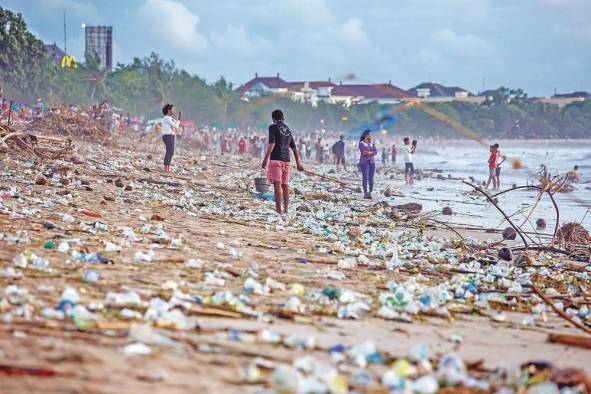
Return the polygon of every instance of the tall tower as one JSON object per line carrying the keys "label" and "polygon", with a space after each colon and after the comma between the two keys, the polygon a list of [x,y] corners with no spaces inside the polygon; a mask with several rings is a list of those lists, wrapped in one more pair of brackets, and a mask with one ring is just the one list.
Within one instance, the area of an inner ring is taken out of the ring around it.
{"label": "tall tower", "polygon": [[113,65],[112,58],[112,26],[85,26],[85,56],[98,56],[101,67],[111,70]]}

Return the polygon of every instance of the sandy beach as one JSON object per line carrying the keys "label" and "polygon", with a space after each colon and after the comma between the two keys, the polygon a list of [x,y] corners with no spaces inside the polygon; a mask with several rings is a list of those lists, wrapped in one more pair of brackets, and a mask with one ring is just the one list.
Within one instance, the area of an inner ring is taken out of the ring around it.
{"label": "sandy beach", "polygon": [[[346,387],[363,392],[386,392],[382,378],[394,360],[408,358],[425,344],[426,358],[437,369],[438,360],[451,352],[460,356],[467,374],[480,383],[471,389],[482,392],[513,385],[520,364],[533,360],[547,360],[560,367],[588,368],[591,356],[588,349],[547,342],[549,333],[584,335],[532,294],[532,281],[565,308],[581,308],[589,302],[588,264],[559,254],[532,251],[509,264],[497,258],[498,248],[516,246],[516,240],[489,246],[502,240],[499,233],[457,229],[464,240],[447,228],[425,218],[428,212],[412,213],[392,207],[409,201],[415,190],[401,190],[402,197],[370,201],[359,200],[355,173],[340,174],[348,188],[310,176],[294,174],[293,217],[286,224],[272,212],[272,202],[254,193],[252,181],[259,163],[251,159],[226,156],[214,162],[208,154],[185,151],[174,159],[174,174],[160,173],[161,146],[148,140],[140,144],[122,138],[116,146],[81,143],[76,147],[83,163],[55,162],[44,166],[56,174],[43,185],[35,185],[40,166],[17,156],[1,156],[0,246],[0,385],[2,393],[44,392],[79,393],[290,392],[289,377],[281,375],[281,366],[295,365],[301,376],[316,376],[313,371],[330,366],[336,375],[316,379],[332,387],[330,392],[345,392]],[[73,289],[84,309],[71,318],[56,313],[65,289]],[[409,308],[423,292],[443,297],[437,305]],[[483,196],[470,195],[476,204],[490,210]],[[404,288],[402,305],[391,301]],[[379,361],[366,363],[366,356],[379,353]],[[89,280],[88,270],[99,273],[99,280]],[[367,385],[359,376],[359,370],[368,371]],[[398,179],[400,173],[394,170],[386,176]],[[99,252],[101,263],[88,256]],[[439,211],[445,202],[431,202]],[[400,260],[390,257],[394,246]],[[46,262],[30,259],[31,252]],[[464,224],[462,215],[450,217]],[[336,344],[348,351],[335,352]],[[369,351],[355,347],[366,343]],[[326,168],[307,167],[322,173]],[[64,242],[69,250],[57,249]]]}

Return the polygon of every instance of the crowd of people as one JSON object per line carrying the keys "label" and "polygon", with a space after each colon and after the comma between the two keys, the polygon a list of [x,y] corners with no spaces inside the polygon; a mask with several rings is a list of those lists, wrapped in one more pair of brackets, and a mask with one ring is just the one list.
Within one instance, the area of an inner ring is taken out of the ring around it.
{"label": "crowd of people", "polygon": [[[372,131],[368,129],[363,131],[357,145],[347,144],[345,135],[340,133],[331,146],[323,140],[335,135],[319,130],[302,133],[297,142],[285,121],[283,113],[276,109],[271,116],[272,123],[266,135],[260,130],[254,128],[222,130],[206,127],[189,131],[183,130],[181,113],[174,119],[174,105],[168,104],[162,109],[163,115],[160,127],[165,148],[164,171],[169,172],[177,138],[186,139],[197,144],[198,149],[206,151],[215,151],[222,155],[248,155],[262,160],[263,168],[267,169],[267,177],[273,183],[278,212],[286,211],[288,206],[288,182],[290,171],[290,151],[295,156],[297,169],[303,170],[302,161],[313,161],[319,164],[328,164],[335,165],[338,173],[341,168],[347,172],[347,158],[357,157],[356,166],[362,177],[363,198],[372,199],[376,161],[378,154]],[[400,149],[404,163],[405,181],[407,185],[414,185],[414,167],[413,156],[417,148],[417,141],[406,137]],[[390,158],[392,165],[396,164],[399,149],[394,143],[390,148],[382,150],[382,163],[387,165]]]}
{"label": "crowd of people", "polygon": [[21,102],[11,100],[5,96],[2,87],[0,87],[0,121],[10,122],[23,121],[29,122],[42,115],[43,108],[39,101],[34,107]]}
{"label": "crowd of people", "polygon": [[[163,118],[159,121],[146,122],[145,118],[117,112],[106,99],[99,104],[92,106],[88,112],[98,122],[104,125],[114,132],[125,129],[140,133],[160,132],[165,146],[164,171],[170,171],[176,144],[186,141],[201,151],[214,151],[222,155],[239,155],[262,159],[269,153],[269,146],[274,145],[277,135],[258,128],[249,127],[239,128],[219,128],[208,126],[198,127],[192,122],[183,119],[181,113],[175,118],[174,106],[169,104],[163,108]],[[402,144],[397,145],[396,141],[379,133],[380,143],[376,144],[372,130],[366,130],[361,134],[358,144],[348,141],[345,135],[323,130],[311,130],[298,133],[298,138],[293,141],[300,165],[303,161],[335,166],[337,173],[356,167],[361,176],[362,182],[363,197],[371,200],[374,187],[374,178],[377,160],[383,165],[400,165],[404,170],[405,185],[412,186],[415,180],[414,155],[417,149],[417,141],[404,136]],[[10,117],[18,121],[31,121],[55,110],[44,105],[40,101],[34,106],[14,102],[6,98],[0,86],[0,119],[5,121]],[[500,190],[502,165],[506,162],[506,156],[501,153],[499,143],[489,146],[487,189]],[[562,189],[567,189],[578,180],[577,166],[562,178]],[[552,178],[547,170],[540,173],[540,185],[548,184]],[[273,118],[273,123],[281,130],[285,130],[279,125],[285,125],[284,121]],[[70,106],[69,109],[79,111],[78,107]],[[267,157],[270,164],[275,159]],[[277,157],[277,153],[271,152],[273,157]],[[376,147],[381,144],[381,151]]]}

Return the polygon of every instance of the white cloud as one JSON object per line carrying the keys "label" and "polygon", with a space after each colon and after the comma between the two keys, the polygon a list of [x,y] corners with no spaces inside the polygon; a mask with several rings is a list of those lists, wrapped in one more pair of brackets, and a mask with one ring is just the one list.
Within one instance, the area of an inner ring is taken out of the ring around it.
{"label": "white cloud", "polygon": [[236,26],[230,25],[221,33],[212,32],[211,42],[218,48],[238,52],[245,55],[252,54],[255,48],[248,35],[245,28],[242,26]]}
{"label": "white cloud", "polygon": [[451,29],[442,29],[434,31],[431,37],[433,44],[444,49],[450,50],[460,54],[472,54],[492,51],[495,48],[483,38],[469,34],[459,34]]}
{"label": "white cloud", "polygon": [[141,29],[141,39],[148,38],[157,42],[159,47],[170,47],[182,52],[189,53],[202,52],[208,48],[208,43],[206,39],[198,30],[199,24],[199,16],[188,9],[183,3],[173,0],[145,0],[137,13],[137,22]]}
{"label": "white cloud", "polygon": [[215,48],[229,53],[235,56],[252,56],[270,51],[273,47],[269,41],[263,38],[250,35],[244,26],[227,25],[223,32],[213,32],[211,35],[211,42]]}
{"label": "white cloud", "polygon": [[339,28],[339,34],[343,42],[347,45],[355,47],[365,47],[369,46],[369,39],[367,35],[363,29],[362,21],[358,18],[350,18],[342,24]]}
{"label": "white cloud", "polygon": [[[316,27],[321,27],[333,24],[335,23],[335,17],[326,4],[324,0],[289,0],[281,7],[277,8],[277,12],[275,16],[281,20],[287,20],[289,25],[285,26],[289,28]],[[275,9],[276,4],[269,4],[270,9]]]}
{"label": "white cloud", "polygon": [[35,2],[35,8],[44,13],[45,16],[54,20],[62,20],[63,16],[63,12],[66,12],[66,16],[70,18],[73,16],[88,18],[90,23],[89,24],[99,23],[103,20],[99,15],[98,11],[94,5],[88,2],[78,2],[74,0],[44,0]]}

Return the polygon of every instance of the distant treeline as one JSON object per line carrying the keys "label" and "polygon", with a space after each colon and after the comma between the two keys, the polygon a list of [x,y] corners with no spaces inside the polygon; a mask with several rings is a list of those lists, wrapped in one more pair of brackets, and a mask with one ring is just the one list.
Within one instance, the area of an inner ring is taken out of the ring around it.
{"label": "distant treeline", "polygon": [[[145,116],[147,120],[160,116],[160,108],[166,103],[173,103],[189,118],[200,124],[224,126],[247,126],[264,127],[269,121],[269,113],[273,109],[282,107],[292,127],[299,129],[321,129],[357,132],[368,127],[375,128],[384,127],[396,133],[418,135],[458,136],[457,132],[423,112],[413,108],[398,113],[393,106],[374,103],[353,106],[349,108],[322,102],[316,107],[279,97],[265,97],[249,102],[244,101],[233,91],[234,87],[222,77],[213,84],[176,67],[173,61],[164,61],[155,52],[144,58],[134,58],[130,64],[118,64],[113,71],[99,68],[98,59],[90,58],[76,68],[62,68],[49,58],[44,44],[29,32],[22,16],[0,8],[0,83],[8,97],[28,103],[33,103],[40,99],[48,105],[77,104],[89,105],[108,99],[113,106],[123,109],[133,115]],[[573,103],[563,108],[554,105],[541,103],[531,99],[521,90],[499,88],[492,95],[490,100],[480,104],[462,102],[434,103],[428,105],[481,135],[499,138],[581,138],[591,136],[591,101]]]}

